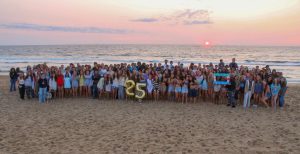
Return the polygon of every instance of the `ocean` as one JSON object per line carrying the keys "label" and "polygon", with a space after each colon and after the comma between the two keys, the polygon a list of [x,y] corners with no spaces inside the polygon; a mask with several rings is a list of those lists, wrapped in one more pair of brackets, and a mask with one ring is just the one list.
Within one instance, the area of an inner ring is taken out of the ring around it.
{"label": "ocean", "polygon": [[232,58],[235,57],[238,64],[250,67],[270,65],[271,69],[275,69],[278,71],[283,72],[285,77],[291,82],[300,83],[300,47],[288,47],[238,46],[214,46],[205,48],[199,45],[39,45],[33,46],[30,45],[26,46],[0,46],[0,75],[7,75],[11,67],[19,67],[23,69],[28,65],[32,65],[46,62],[48,65],[57,65],[73,63],[90,64],[94,62],[111,64],[124,62],[128,63],[140,61],[143,62],[162,62],[166,59],[173,60],[175,64],[179,61],[187,67],[191,62],[196,63],[207,64],[211,62],[217,64],[221,58],[226,64],[230,63]]}

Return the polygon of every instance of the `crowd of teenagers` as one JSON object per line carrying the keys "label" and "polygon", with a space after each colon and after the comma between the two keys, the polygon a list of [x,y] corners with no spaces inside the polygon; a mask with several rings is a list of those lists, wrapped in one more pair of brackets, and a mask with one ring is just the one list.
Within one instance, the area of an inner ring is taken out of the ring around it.
{"label": "crowd of teenagers", "polygon": [[[237,65],[234,57],[229,64],[225,64],[221,58],[219,64],[215,65],[211,63],[207,65],[192,63],[186,67],[180,62],[176,65],[171,61],[165,60],[164,63],[142,63],[140,62],[128,64],[124,63],[118,64],[99,64],[95,61],[93,65],[70,64],[67,66],[61,65],[60,67],[52,66],[47,66],[47,64],[41,64],[33,66],[28,66],[23,72],[18,68],[11,68],[10,75],[10,91],[16,91],[16,85],[19,89],[20,98],[24,99],[26,94],[28,99],[34,98],[38,98],[41,103],[45,102],[49,93],[51,94],[53,101],[71,97],[82,97],[100,99],[124,100],[135,99],[127,96],[125,91],[127,80],[131,80],[137,83],[146,83],[144,90],[146,93],[144,100],[155,101],[161,100],[174,102],[187,103],[209,102],[217,104],[226,104],[234,108],[237,104],[241,104],[245,109],[253,105],[254,107],[259,106],[272,107],[276,109],[276,106],[283,107],[285,100],[284,98],[287,90],[287,82],[282,73],[275,70],[271,70],[269,66],[261,68],[258,66],[251,68]],[[222,77],[215,77],[214,73],[225,73],[230,74],[229,84],[219,84],[214,81],[222,79]]]}

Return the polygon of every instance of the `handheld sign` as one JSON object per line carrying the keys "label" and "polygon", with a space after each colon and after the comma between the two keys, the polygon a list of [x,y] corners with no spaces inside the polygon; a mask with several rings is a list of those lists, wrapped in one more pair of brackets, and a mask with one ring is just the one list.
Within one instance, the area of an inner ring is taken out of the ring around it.
{"label": "handheld sign", "polygon": [[214,75],[214,84],[223,85],[229,85],[230,83],[230,74],[228,73],[216,73],[212,74]]}

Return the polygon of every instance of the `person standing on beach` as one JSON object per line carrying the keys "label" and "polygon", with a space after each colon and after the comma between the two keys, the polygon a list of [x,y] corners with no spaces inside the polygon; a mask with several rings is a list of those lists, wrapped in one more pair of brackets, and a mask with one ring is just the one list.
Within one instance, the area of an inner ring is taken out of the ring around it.
{"label": "person standing on beach", "polygon": [[165,60],[165,64],[163,65],[163,69],[166,70],[168,66],[168,60]]}
{"label": "person standing on beach", "polygon": [[[92,83],[93,81],[92,88],[92,95],[95,100],[98,96],[98,89],[97,85],[100,79],[100,75],[97,69],[96,70],[95,68],[94,73],[92,77]],[[103,88],[103,83],[102,85],[102,90]]]}
{"label": "person standing on beach", "polygon": [[148,79],[146,81],[146,86],[148,95],[147,95],[149,99],[152,99],[154,86],[153,84],[153,80],[151,75],[149,75]]}
{"label": "person standing on beach", "polygon": [[32,84],[33,80],[33,77],[31,71],[28,71],[25,78],[25,91],[28,99],[30,99],[32,94],[32,86],[33,82]]}
{"label": "person standing on beach", "polygon": [[108,74],[106,74],[104,79],[105,89],[105,93],[107,98],[110,98],[111,97],[112,89],[112,84],[113,80],[111,76]]}
{"label": "person standing on beach", "polygon": [[125,78],[125,73],[124,75],[123,71],[119,71],[118,74],[118,97],[119,101],[121,99],[125,99],[124,88],[125,90],[125,83],[126,79]]}
{"label": "person standing on beach", "polygon": [[254,88],[254,103],[259,104],[257,103],[261,102],[261,98],[263,94],[263,89],[264,91],[263,87],[264,87],[260,76],[258,75],[257,74],[255,83]]}
{"label": "person standing on beach", "polygon": [[254,92],[254,80],[253,82],[252,78],[248,72],[245,82],[244,98],[243,106],[245,110],[248,107],[250,107],[251,99],[252,95]]}
{"label": "person standing on beach", "polygon": [[56,77],[55,73],[52,73],[50,78],[49,81],[49,90],[51,93],[53,98],[58,96],[56,95],[57,87]]}
{"label": "person standing on beach", "polygon": [[160,81],[158,76],[157,74],[154,78],[153,82],[154,92],[153,90],[154,98],[155,102],[158,101],[160,92]]}
{"label": "person standing on beach", "polygon": [[71,74],[69,73],[69,69],[67,69],[65,74],[64,77],[64,84],[65,96],[69,97],[70,96],[71,86]]}
{"label": "person standing on beach", "polygon": [[235,108],[236,104],[235,93],[236,88],[236,84],[235,77],[233,76],[231,76],[230,80],[230,84],[228,85],[226,85],[226,87],[228,91],[228,102],[227,106],[232,106],[232,108]]}
{"label": "person standing on beach", "polygon": [[198,86],[198,82],[197,84],[193,78],[190,83],[188,84],[190,84],[190,88],[188,93],[189,93],[190,100],[194,103],[196,103],[196,99],[198,94],[198,90],[196,89],[200,88]]}
{"label": "person standing on beach", "polygon": [[45,76],[45,74],[42,74],[40,79],[38,80],[39,90],[39,101],[40,103],[44,103],[46,101],[46,97],[48,84],[47,80]]}
{"label": "person standing on beach", "polygon": [[85,90],[84,87],[85,89],[84,82],[85,84],[84,71],[83,70],[78,71],[80,72],[79,75],[79,94],[80,96],[84,96],[84,92]]}
{"label": "person standing on beach", "polygon": [[79,80],[79,78],[75,69],[76,68],[73,68],[72,77],[71,76],[71,81],[72,87],[71,85],[72,89],[72,95],[73,97],[77,97],[78,95]]}
{"label": "person standing on beach", "polygon": [[232,58],[232,61],[229,65],[230,69],[232,69],[237,70],[238,68],[238,64],[236,63],[236,59],[234,58]]}
{"label": "person standing on beach", "polygon": [[208,88],[207,77],[205,73],[203,76],[203,79],[200,84],[201,84],[201,95],[204,102],[206,101],[206,97],[208,96]]}
{"label": "person standing on beach", "polygon": [[100,78],[97,84],[98,92],[99,100],[103,94],[105,89],[104,79],[105,78],[100,75]]}
{"label": "person standing on beach", "polygon": [[169,77],[167,82],[168,88],[168,100],[173,100],[173,95],[175,91],[175,89],[174,85],[175,87],[174,82],[174,73],[172,73],[170,79]]}
{"label": "person standing on beach", "polygon": [[220,69],[222,69],[226,66],[225,65],[223,61],[223,59],[220,59],[220,61],[218,65],[219,70]]}
{"label": "person standing on beach", "polygon": [[181,91],[182,95],[182,103],[187,103],[188,99],[187,96],[188,98],[188,91],[189,81],[189,77],[187,76],[186,75],[182,83],[182,87]]}
{"label": "person standing on beach", "polygon": [[25,84],[24,75],[25,74],[21,73],[20,74],[17,81],[18,86],[19,90],[20,97],[23,101],[24,100],[25,90]]}
{"label": "person standing on beach", "polygon": [[281,87],[279,83],[278,78],[275,78],[272,84],[271,85],[271,95],[272,93],[271,103],[272,107],[276,110],[277,103],[279,91],[281,90]]}
{"label": "person standing on beach", "polygon": [[284,106],[285,100],[284,98],[287,91],[287,87],[288,89],[287,84],[286,78],[281,78],[280,82],[281,88],[279,94],[279,107],[282,108]]}
{"label": "person standing on beach", "polygon": [[58,97],[60,98],[64,98],[64,77],[61,72],[61,70],[58,70],[57,82],[58,92]]}
{"label": "person standing on beach", "polygon": [[16,82],[18,78],[18,75],[15,69],[16,68],[11,68],[9,75],[10,75],[10,92],[15,91],[16,91]]}
{"label": "person standing on beach", "polygon": [[92,73],[87,69],[86,68],[84,78],[85,82],[84,87],[85,92],[84,92],[86,97],[89,97],[91,94],[91,87],[92,83],[91,85],[92,81]]}
{"label": "person standing on beach", "polygon": [[174,80],[175,90],[175,102],[182,100],[181,99],[181,95],[182,81],[179,76],[176,76]]}
{"label": "person standing on beach", "polygon": [[173,63],[173,61],[170,61],[169,69],[170,67],[171,71],[174,71],[175,66],[174,68]]}

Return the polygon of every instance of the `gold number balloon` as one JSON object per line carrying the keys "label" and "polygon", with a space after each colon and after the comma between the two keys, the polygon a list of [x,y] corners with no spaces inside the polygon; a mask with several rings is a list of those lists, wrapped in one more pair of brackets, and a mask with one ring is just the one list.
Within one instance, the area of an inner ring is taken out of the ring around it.
{"label": "gold number balloon", "polygon": [[132,80],[127,80],[125,83],[126,87],[125,85],[126,89],[127,90],[125,90],[127,95],[130,96],[134,96],[133,89],[135,86],[135,82]]}
{"label": "gold number balloon", "polygon": [[137,83],[136,86],[136,92],[135,97],[138,99],[143,99],[144,98],[146,93],[144,92],[146,91],[140,88],[146,87],[146,83]]}

